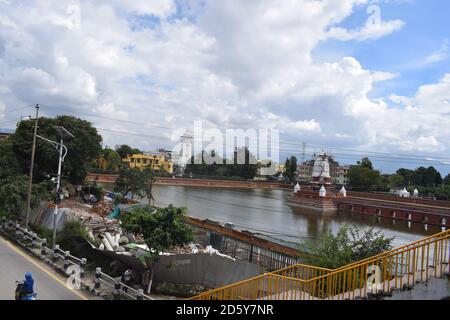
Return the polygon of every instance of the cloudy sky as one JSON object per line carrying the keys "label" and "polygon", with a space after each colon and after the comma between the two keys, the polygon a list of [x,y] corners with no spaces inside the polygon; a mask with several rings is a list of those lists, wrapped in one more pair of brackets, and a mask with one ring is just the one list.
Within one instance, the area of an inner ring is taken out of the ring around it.
{"label": "cloudy sky", "polygon": [[[450,172],[450,108],[449,19],[450,2],[435,0],[145,0],[138,1],[98,0],[94,1],[0,0],[0,128],[13,128],[19,118],[33,113],[32,105],[40,103],[43,115],[72,114],[91,121],[99,128],[107,145],[127,143],[147,150],[174,146],[172,139],[201,119],[205,127],[255,129],[263,127],[278,128],[281,133],[281,155],[301,155],[301,144],[307,142],[307,154],[327,145],[343,163],[354,163],[362,154],[354,150],[364,150],[385,173],[401,166],[435,165],[444,173]],[[407,154],[401,163],[398,155]]]}

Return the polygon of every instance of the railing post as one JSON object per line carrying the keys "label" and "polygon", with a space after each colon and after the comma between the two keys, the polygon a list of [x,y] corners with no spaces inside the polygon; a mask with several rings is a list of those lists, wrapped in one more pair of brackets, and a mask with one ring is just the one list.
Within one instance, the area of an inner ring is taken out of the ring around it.
{"label": "railing post", "polygon": [[36,242],[37,236],[35,233],[31,233],[32,237],[32,248],[34,249],[36,246],[37,240]]}
{"label": "railing post", "polygon": [[114,290],[114,294],[118,296],[120,293],[121,285],[120,278],[116,279],[115,278]]}
{"label": "railing post", "polygon": [[67,270],[69,268],[70,264],[69,258],[70,254],[70,251],[65,251],[64,256],[64,270]]}
{"label": "railing post", "polygon": [[96,289],[100,288],[100,282],[101,284],[100,278],[101,280],[101,268],[97,267],[96,270],[94,283],[96,284],[94,285]]}
{"label": "railing post", "polygon": [[87,263],[87,259],[86,258],[82,258],[80,264],[80,278],[84,278],[85,272],[85,267]]}
{"label": "railing post", "polygon": [[58,254],[57,252],[59,249],[59,245],[55,245],[53,252],[53,262],[56,262],[58,258]]}
{"label": "railing post", "polygon": [[44,239],[42,239],[41,248],[41,255],[45,256],[46,254],[46,245],[47,241],[44,237]]}

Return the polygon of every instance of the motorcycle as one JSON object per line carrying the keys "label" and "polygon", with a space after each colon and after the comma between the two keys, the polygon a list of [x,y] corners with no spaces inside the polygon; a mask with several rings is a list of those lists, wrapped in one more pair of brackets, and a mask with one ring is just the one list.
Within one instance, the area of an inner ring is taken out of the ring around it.
{"label": "motorcycle", "polygon": [[24,284],[22,280],[22,282],[16,281],[15,300],[21,300],[32,301],[39,300],[38,296],[36,293],[26,294],[23,293],[23,286]]}

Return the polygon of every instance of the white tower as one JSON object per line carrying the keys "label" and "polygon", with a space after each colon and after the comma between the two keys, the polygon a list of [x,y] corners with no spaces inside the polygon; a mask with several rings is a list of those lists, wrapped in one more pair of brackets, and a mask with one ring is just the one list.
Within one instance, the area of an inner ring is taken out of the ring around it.
{"label": "white tower", "polygon": [[182,136],[180,137],[181,149],[180,151],[178,163],[180,167],[180,173],[183,174],[186,168],[186,165],[191,161],[192,157],[192,153],[193,139],[194,139],[193,135],[188,132],[187,132]]}

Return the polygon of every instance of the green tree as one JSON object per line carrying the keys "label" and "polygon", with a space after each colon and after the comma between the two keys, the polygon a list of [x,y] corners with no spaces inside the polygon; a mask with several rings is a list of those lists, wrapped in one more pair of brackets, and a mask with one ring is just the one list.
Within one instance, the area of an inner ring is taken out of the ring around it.
{"label": "green tree", "polygon": [[119,154],[119,153],[111,149],[105,149],[103,152],[107,165],[107,170],[108,170],[118,171],[122,164],[122,159]]}
{"label": "green tree", "polygon": [[380,171],[374,170],[372,164],[368,158],[365,158],[360,161],[358,161],[358,165],[350,167],[348,175],[351,185],[354,190],[368,191],[372,191],[380,189],[385,189],[385,183],[381,176]]}
{"label": "green tree", "polygon": [[387,251],[391,250],[394,238],[387,238],[381,231],[377,231],[373,228],[361,231],[355,226],[342,225],[336,236],[328,232],[319,242],[313,241],[308,241],[300,246],[311,254],[307,258],[309,264],[320,267],[333,269],[341,267],[351,263],[359,261]]}
{"label": "green tree", "polygon": [[[12,176],[0,180],[0,215],[7,216],[13,216],[20,218],[22,213],[26,210],[28,191],[28,177],[24,175]],[[31,208],[37,207],[42,200],[51,200],[51,194],[49,191],[51,186],[47,183],[43,182],[38,184],[34,184],[32,188],[31,204]]]}
{"label": "green tree", "polygon": [[443,180],[441,175],[438,171],[435,178],[435,185],[438,186],[442,185],[443,184]]}
{"label": "green tree", "polygon": [[291,158],[286,159],[285,166],[285,176],[289,178],[290,181],[295,181],[296,175],[295,175],[298,169],[297,160],[298,159],[294,156],[289,157]]}
{"label": "green tree", "polygon": [[417,186],[426,186],[425,183],[424,176],[426,175],[427,169],[424,167],[420,167],[416,169],[413,176],[413,184]]}
{"label": "green tree", "polygon": [[20,164],[13,150],[13,146],[11,141],[12,140],[8,139],[0,142],[0,180],[15,175],[20,174],[21,170]]}
{"label": "green tree", "polygon": [[[440,175],[438,171],[432,166],[429,166],[425,171],[423,175],[422,181],[422,185],[426,187],[428,187],[435,186],[437,181],[438,181],[438,173],[440,177]],[[442,177],[440,180],[442,181]]]}
{"label": "green tree", "polygon": [[366,168],[372,170],[373,170],[373,165],[369,158],[365,157],[362,160],[357,162],[357,164],[364,168]]}
{"label": "green tree", "polygon": [[449,174],[443,179],[443,183],[447,186],[449,186],[450,184],[450,174]]}
{"label": "green tree", "polygon": [[215,150],[209,151],[211,152],[204,151],[192,157],[190,162],[186,167],[185,174],[190,175],[217,177],[237,177],[245,179],[253,179],[257,173],[258,166],[256,158],[246,147],[241,148],[235,148],[232,159],[224,160],[223,158],[216,154]]}
{"label": "green tree", "polygon": [[132,196],[145,197],[146,181],[146,175],[140,170],[136,168],[122,168],[120,171],[119,176],[116,180],[115,185],[115,192],[119,192],[124,197],[131,194]]}
{"label": "green tree", "polygon": [[252,179],[256,176],[257,172],[257,162],[256,158],[250,151],[247,147],[242,147],[240,148],[236,148],[234,152],[232,161],[234,165],[227,165],[226,169],[228,170],[228,176],[238,176],[244,179]]}
{"label": "green tree", "polygon": [[[66,116],[61,116],[56,118],[40,118],[38,134],[50,140],[59,141],[60,139],[59,133],[55,130],[54,126],[63,126],[75,136],[75,138],[65,138],[64,143],[68,150],[63,169],[63,176],[67,178],[72,184],[81,184],[86,176],[89,164],[101,153],[101,148],[102,138],[94,127],[88,122],[74,117]],[[34,121],[27,120],[19,122],[16,132],[10,138],[13,148],[15,154],[20,163],[22,174],[28,174],[30,164],[33,136],[33,131]],[[37,144],[35,163],[35,178],[41,181],[47,178],[47,175],[56,175],[58,163],[58,152],[48,143],[38,139]]]}
{"label": "green tree", "polygon": [[121,159],[123,159],[127,157],[127,155],[141,154],[143,152],[138,149],[134,148],[133,148],[127,145],[122,145],[116,150],[119,155]]}
{"label": "green tree", "polygon": [[404,186],[404,178],[402,175],[396,174],[394,174],[389,177],[389,183],[390,187],[394,189],[399,188]]}
{"label": "green tree", "polygon": [[398,170],[397,171],[397,175],[399,175],[403,177],[404,183],[406,186],[410,186],[414,184],[414,178],[415,172],[412,170],[402,168]]}
{"label": "green tree", "polygon": [[177,246],[182,246],[187,244],[193,240],[192,230],[186,223],[184,219],[187,209],[185,208],[177,208],[171,205],[166,208],[153,209],[150,207],[136,209],[121,218],[122,224],[122,228],[132,233],[141,235],[149,249],[148,255],[146,259],[146,268],[151,272],[147,293],[151,293],[154,265],[159,257],[159,253],[167,251]]}

